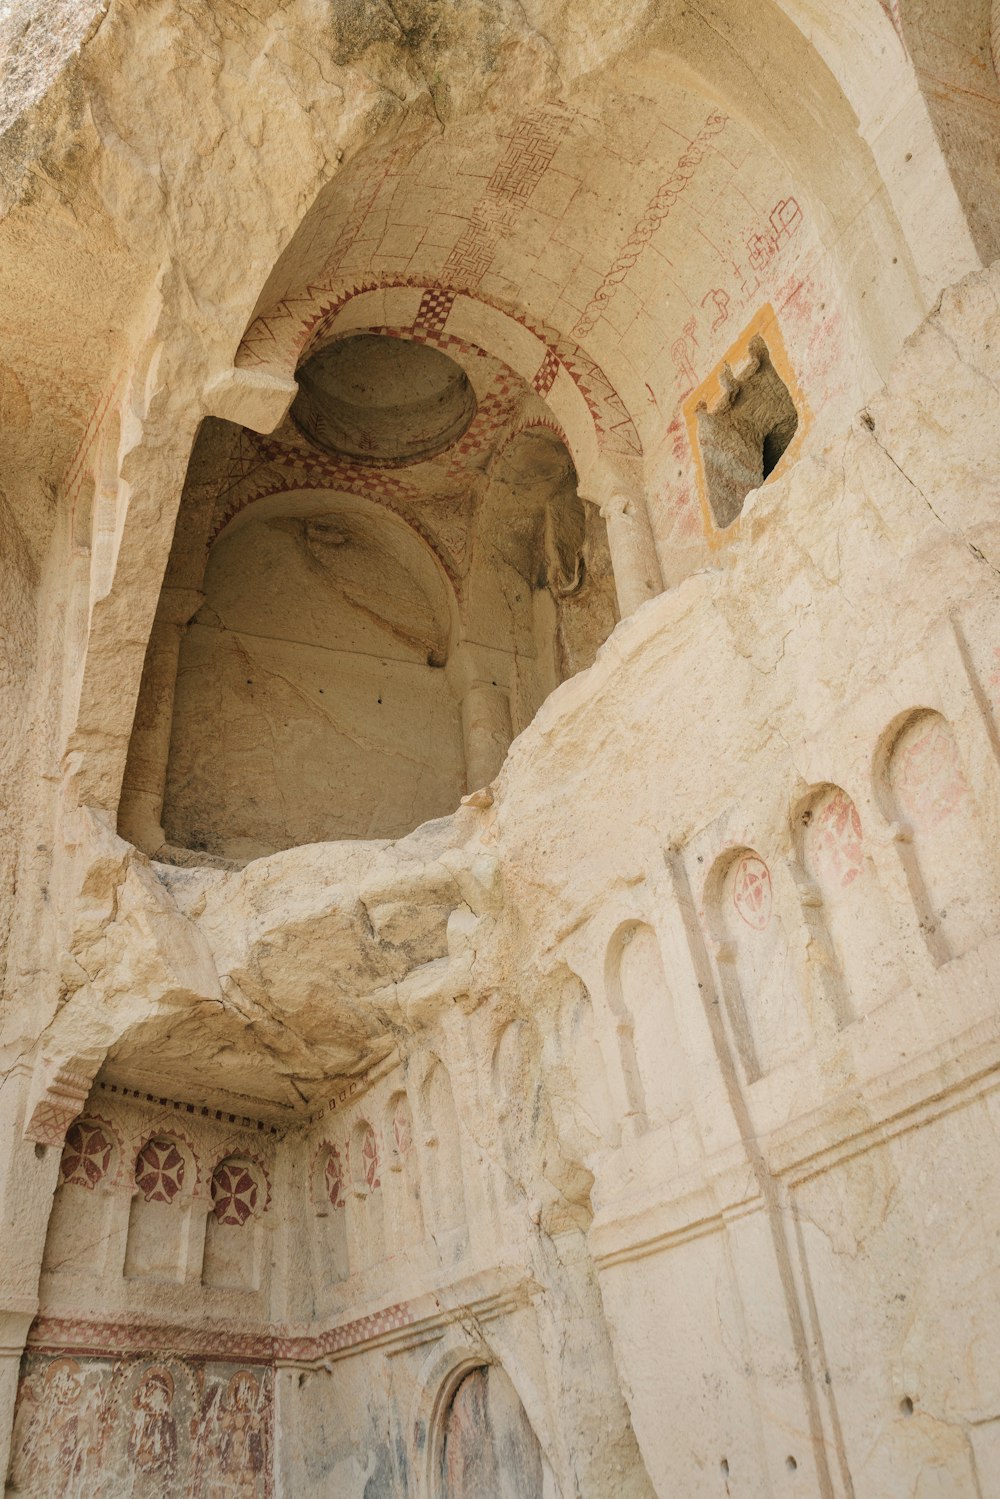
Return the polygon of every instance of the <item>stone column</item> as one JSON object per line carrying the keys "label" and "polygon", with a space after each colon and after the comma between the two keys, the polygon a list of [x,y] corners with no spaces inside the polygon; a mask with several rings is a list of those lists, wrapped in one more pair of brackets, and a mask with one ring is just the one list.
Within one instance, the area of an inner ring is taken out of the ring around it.
{"label": "stone column", "polygon": [[193,589],[163,588],[160,597],[144,665],[123,786],[119,822],[122,835],[147,852],[155,852],[165,841],[162,820],[179,652],[188,623],[204,601],[204,595]]}
{"label": "stone column", "polygon": [[463,640],[452,652],[447,665],[448,679],[456,700],[460,702],[466,771],[466,789],[470,794],[488,785],[498,774],[513,737],[512,717],[508,684],[514,677],[513,656],[507,651]]}
{"label": "stone column", "polygon": [[644,498],[615,490],[609,498],[600,503],[600,512],[606,525],[620,614],[623,619],[637,610],[642,604],[662,591],[664,586]]}
{"label": "stone column", "polygon": [[490,683],[476,682],[467,687],[462,700],[462,717],[465,751],[467,792],[471,793],[489,784],[499,772],[513,736],[509,698],[505,690]]}

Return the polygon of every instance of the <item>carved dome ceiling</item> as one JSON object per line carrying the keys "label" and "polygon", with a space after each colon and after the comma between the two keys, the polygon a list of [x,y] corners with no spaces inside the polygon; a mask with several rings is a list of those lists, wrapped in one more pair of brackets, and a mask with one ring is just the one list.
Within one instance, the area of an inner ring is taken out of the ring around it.
{"label": "carved dome ceiling", "polygon": [[415,341],[374,334],[360,334],[337,340],[310,357],[298,372],[299,391],[292,414],[304,433],[325,450],[370,464],[396,464],[418,461],[448,449],[466,432],[476,412],[476,397],[465,369],[438,349]]}

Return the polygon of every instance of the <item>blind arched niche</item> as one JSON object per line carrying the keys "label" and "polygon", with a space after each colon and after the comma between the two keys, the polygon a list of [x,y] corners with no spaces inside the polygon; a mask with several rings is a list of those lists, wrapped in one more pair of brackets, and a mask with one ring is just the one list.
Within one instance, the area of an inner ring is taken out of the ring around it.
{"label": "blind arched niche", "polygon": [[461,714],[444,674],[453,626],[448,584],[430,553],[413,531],[380,507],[324,494],[312,504],[258,505],[218,540],[210,554],[203,587],[205,600],[181,644],[162,822],[170,844],[238,859],[252,858],[288,846],[344,838],[401,836],[423,821],[452,811],[466,789]]}

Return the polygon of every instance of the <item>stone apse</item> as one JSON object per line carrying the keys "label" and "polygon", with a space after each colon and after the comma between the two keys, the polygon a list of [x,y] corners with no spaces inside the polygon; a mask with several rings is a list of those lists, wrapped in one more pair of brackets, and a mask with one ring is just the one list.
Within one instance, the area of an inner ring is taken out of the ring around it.
{"label": "stone apse", "polygon": [[15,0],[0,13],[0,554],[2,1067],[0,1090],[0,1423],[8,1494],[41,1499],[736,1499],[988,1499],[1000,1492],[1000,860],[1000,318],[997,21],[987,1],[839,0],[380,3]]}

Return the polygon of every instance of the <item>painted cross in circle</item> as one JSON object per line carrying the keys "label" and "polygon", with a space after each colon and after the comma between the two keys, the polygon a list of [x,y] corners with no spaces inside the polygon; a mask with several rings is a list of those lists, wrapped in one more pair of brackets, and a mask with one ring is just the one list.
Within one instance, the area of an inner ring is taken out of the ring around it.
{"label": "painted cross in circle", "polygon": [[81,1185],[90,1190],[106,1175],[111,1161],[112,1144],[100,1124],[77,1120],[68,1131],[61,1164],[62,1182]]}
{"label": "painted cross in circle", "polygon": [[905,741],[897,752],[897,762],[893,771],[893,784],[903,811],[915,822],[922,822],[927,826],[936,826],[949,817],[968,795],[969,790],[951,729],[939,719],[932,718],[920,733],[902,736]]}
{"label": "painted cross in circle", "polygon": [[733,901],[736,911],[744,922],[754,930],[763,931],[767,926],[771,915],[772,897],[770,873],[764,863],[756,854],[747,854],[741,858],[736,868],[733,886]]}
{"label": "painted cross in circle", "polygon": [[214,1216],[220,1224],[242,1226],[255,1210],[259,1195],[258,1183],[253,1173],[243,1162],[224,1162],[217,1167],[212,1177],[211,1190]]}
{"label": "painted cross in circle", "polygon": [[147,1202],[172,1202],[180,1191],[184,1181],[185,1167],[184,1159],[175,1142],[169,1138],[153,1139],[144,1146],[136,1162],[135,1177],[136,1183]]}
{"label": "painted cross in circle", "polygon": [[815,822],[815,856],[827,878],[836,886],[842,889],[849,887],[861,872],[863,858],[862,827],[855,803],[839,787],[828,798],[818,811]]}

